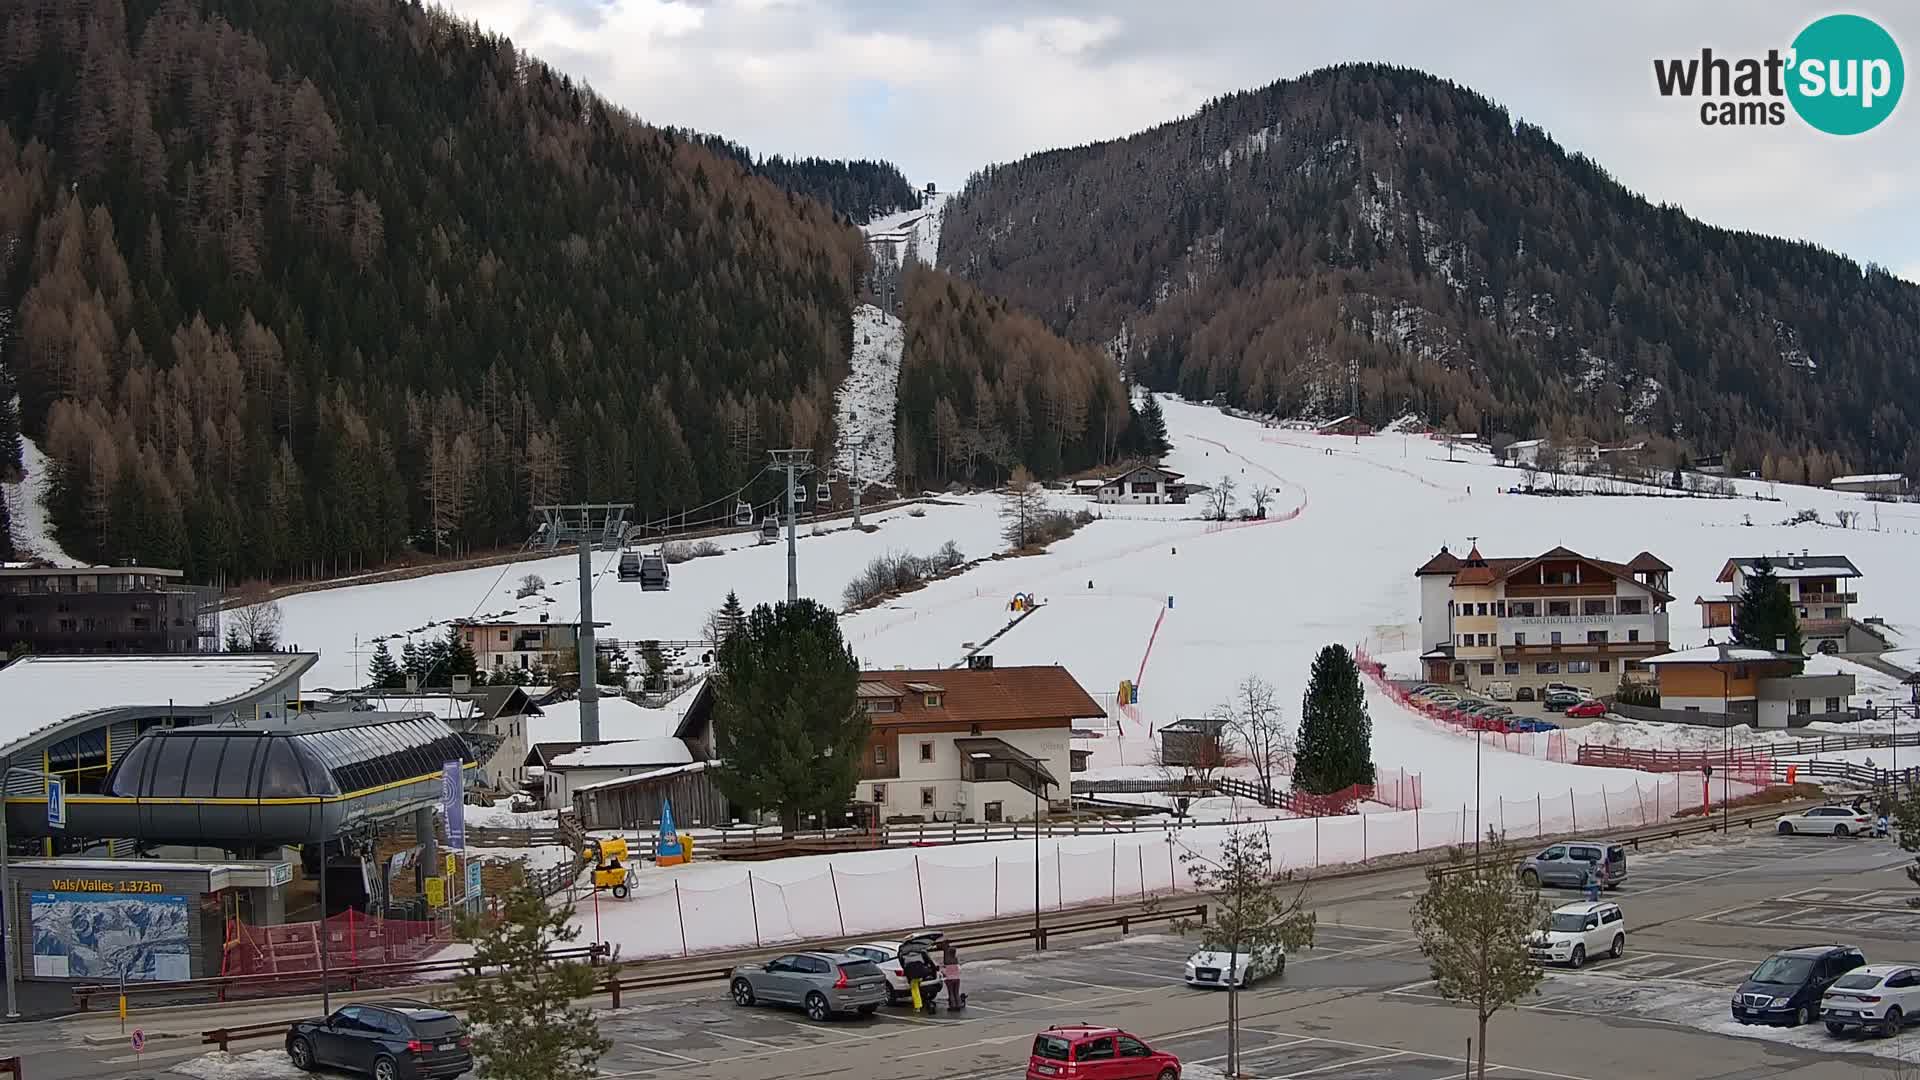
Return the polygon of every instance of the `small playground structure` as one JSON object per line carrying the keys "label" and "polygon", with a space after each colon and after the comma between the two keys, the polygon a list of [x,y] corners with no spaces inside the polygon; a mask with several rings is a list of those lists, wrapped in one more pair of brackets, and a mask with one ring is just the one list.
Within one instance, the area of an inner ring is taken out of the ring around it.
{"label": "small playground structure", "polygon": [[1015,593],[1008,604],[1008,610],[1018,613],[1034,609],[1037,605],[1035,599],[1031,593]]}

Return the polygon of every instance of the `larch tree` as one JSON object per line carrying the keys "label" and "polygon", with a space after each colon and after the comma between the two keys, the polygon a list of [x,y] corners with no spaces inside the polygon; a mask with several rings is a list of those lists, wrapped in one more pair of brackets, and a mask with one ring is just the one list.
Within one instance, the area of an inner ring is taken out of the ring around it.
{"label": "larch tree", "polygon": [[1034,479],[1024,466],[1016,466],[1000,494],[1000,516],[1006,523],[1003,528],[1003,536],[1014,550],[1024,550],[1035,540],[1038,526],[1047,513],[1045,489]]}
{"label": "larch tree", "polygon": [[1476,1013],[1477,1076],[1485,1080],[1487,1023],[1500,1010],[1534,991],[1543,975],[1528,953],[1528,940],[1544,912],[1537,886],[1524,883],[1513,870],[1517,856],[1497,830],[1489,830],[1483,855],[1477,860],[1470,848],[1450,847],[1445,864],[1427,868],[1427,887],[1412,908],[1412,924],[1421,951],[1428,959],[1436,994],[1467,1005]]}
{"label": "larch tree", "polygon": [[551,906],[534,890],[520,884],[509,891],[500,909],[488,917],[462,919],[463,936],[471,948],[471,966],[454,983],[466,1005],[479,1080],[588,1080],[601,1075],[596,1063],[611,1047],[589,1005],[584,1002],[606,970],[575,960],[554,960],[547,954],[579,938],[571,905]]}
{"label": "larch tree", "polygon": [[1269,975],[1283,975],[1287,954],[1313,946],[1317,917],[1307,902],[1306,886],[1292,887],[1293,875],[1274,857],[1266,824],[1232,828],[1221,842],[1218,856],[1190,847],[1180,855],[1195,891],[1208,897],[1207,918],[1181,926],[1182,932],[1197,934],[1201,951],[1214,954],[1227,988],[1227,1055],[1222,1069],[1227,1077],[1240,1077],[1239,1041],[1240,1029],[1239,1000],[1242,980],[1252,966]]}

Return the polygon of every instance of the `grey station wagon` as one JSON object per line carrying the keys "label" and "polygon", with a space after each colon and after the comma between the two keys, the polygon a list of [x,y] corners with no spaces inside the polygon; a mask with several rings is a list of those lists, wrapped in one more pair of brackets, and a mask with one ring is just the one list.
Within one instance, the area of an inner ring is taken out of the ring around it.
{"label": "grey station wagon", "polygon": [[1609,890],[1615,888],[1627,878],[1627,853],[1623,845],[1594,841],[1571,841],[1550,846],[1523,860],[1518,872],[1521,878],[1530,884],[1574,888],[1584,888],[1589,871],[1598,868],[1601,885]]}
{"label": "grey station wagon", "polygon": [[802,1006],[811,1020],[825,1021],[835,1014],[854,1013],[870,1015],[889,999],[888,985],[883,972],[871,960],[843,953],[811,952],[785,955],[762,964],[743,964],[735,967],[730,982],[730,994],[737,1005],[745,1007],[760,1003]]}

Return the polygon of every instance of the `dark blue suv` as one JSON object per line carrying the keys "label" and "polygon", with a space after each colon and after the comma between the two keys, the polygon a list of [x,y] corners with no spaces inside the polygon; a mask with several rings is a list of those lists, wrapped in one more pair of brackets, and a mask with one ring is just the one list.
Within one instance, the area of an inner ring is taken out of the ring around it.
{"label": "dark blue suv", "polygon": [[305,1071],[329,1066],[369,1075],[376,1080],[426,1080],[456,1076],[472,1069],[471,1040],[458,1018],[443,1009],[417,1002],[383,1002],[349,1005],[324,1018],[296,1021],[287,1034],[286,1047],[293,1065]]}
{"label": "dark blue suv", "polygon": [[1867,963],[1862,951],[1854,946],[1812,945],[1783,949],[1761,963],[1732,995],[1731,1017],[1742,1024],[1759,1023],[1790,1026],[1805,1025],[1820,1015],[1822,995],[1842,975]]}

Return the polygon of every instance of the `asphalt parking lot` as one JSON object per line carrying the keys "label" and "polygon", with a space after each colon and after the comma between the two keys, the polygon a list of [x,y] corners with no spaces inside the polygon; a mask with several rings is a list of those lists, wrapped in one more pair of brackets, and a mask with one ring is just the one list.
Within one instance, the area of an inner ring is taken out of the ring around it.
{"label": "asphalt parking lot", "polygon": [[[1891,953],[1920,950],[1913,914],[1904,910],[1904,857],[1890,843],[1756,835],[1631,855],[1630,881],[1608,896],[1628,911],[1630,944],[1623,959],[1596,961],[1581,971],[1550,970],[1537,995],[1496,1017],[1490,1066],[1520,1080],[1582,1080],[1636,1073],[1645,1077],[1760,1076],[1815,1080],[1872,1075],[1872,1058],[1911,1043],[1920,1058],[1920,1030],[1895,1040],[1830,1040],[1819,1026],[1791,1031],[1737,1028],[1725,1015],[1728,989],[1770,951],[1787,943],[1828,937],[1860,942],[1873,960],[1920,959]],[[797,1011],[733,1006],[720,982],[627,997],[625,1008],[596,1010],[613,1048],[600,1063],[607,1080],[762,1080],[798,1076],[819,1080],[885,1075],[903,1080],[968,1080],[1019,1075],[1032,1034],[1052,1023],[1113,1023],[1180,1057],[1191,1080],[1212,1080],[1226,1055],[1222,994],[1184,987],[1180,977],[1193,940],[1165,932],[1057,947],[1043,954],[975,953],[963,956],[968,1009],[928,1016],[888,1007],[873,1017],[814,1024]],[[1437,1080],[1462,1073],[1472,1013],[1435,996],[1405,916],[1422,878],[1411,871],[1319,886],[1317,947],[1290,957],[1287,971],[1242,995],[1244,1066],[1262,1078],[1354,1077],[1381,1080]],[[194,1037],[152,1046],[137,1064],[121,1037],[61,1051],[57,1027],[33,1029],[50,1046],[45,1056],[26,1050],[32,1080],[199,1077],[205,1080],[295,1080],[274,1041],[257,1042],[232,1058],[202,1055]],[[1812,930],[1821,913],[1858,921],[1859,934]],[[1554,890],[1548,903],[1579,900],[1578,890]],[[195,1015],[189,1030],[215,1025]]]}

